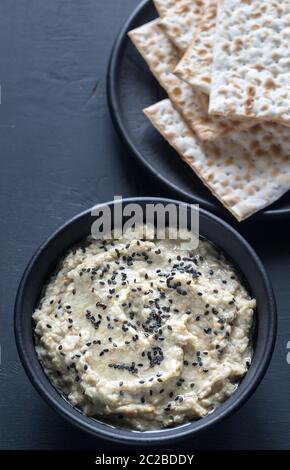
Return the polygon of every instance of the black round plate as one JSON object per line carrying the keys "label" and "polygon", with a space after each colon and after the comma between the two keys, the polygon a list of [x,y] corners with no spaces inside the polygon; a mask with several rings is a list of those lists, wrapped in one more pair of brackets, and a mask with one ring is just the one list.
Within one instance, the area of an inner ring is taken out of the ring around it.
{"label": "black round plate", "polygon": [[[127,32],[155,18],[157,14],[151,0],[145,0],[140,4],[127,21],[118,36],[113,49],[110,60],[107,79],[109,106],[114,124],[122,140],[127,146],[130,152],[140,160],[144,166],[177,195],[188,201],[199,204],[204,208],[216,213],[224,218],[233,218],[229,213],[210,193],[201,182],[171,147],[158,133],[149,122],[142,112],[144,108],[157,102],[164,98],[165,94],[149,70],[146,64],[127,36]],[[288,192],[284,197],[264,210],[254,215],[250,220],[270,220],[290,216],[290,196]]]}

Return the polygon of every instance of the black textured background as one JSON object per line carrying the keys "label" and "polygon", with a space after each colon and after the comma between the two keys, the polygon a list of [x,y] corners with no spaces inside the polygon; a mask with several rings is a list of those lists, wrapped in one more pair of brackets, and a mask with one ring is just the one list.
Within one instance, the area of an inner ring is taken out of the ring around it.
{"label": "black textured background", "polygon": [[[13,306],[16,290],[22,273],[29,259],[38,245],[67,219],[98,202],[112,199],[114,194],[126,196],[143,195],[173,196],[149,175],[145,173],[123,148],[114,131],[108,112],[105,83],[107,62],[114,39],[127,16],[137,4],[139,0],[0,0],[0,80],[2,95],[0,110],[0,218],[0,265],[1,273],[0,296],[1,321],[0,418],[0,449],[117,449],[117,445],[99,440],[78,430],[61,418],[41,400],[28,381],[19,362],[13,336]],[[270,368],[258,390],[246,405],[233,416],[196,439],[189,439],[170,448],[217,449],[290,449],[290,366],[286,361],[286,346],[290,335],[290,224],[285,221],[281,223],[263,225],[241,224],[238,228],[253,245],[266,265],[277,297],[279,323],[277,344]]]}

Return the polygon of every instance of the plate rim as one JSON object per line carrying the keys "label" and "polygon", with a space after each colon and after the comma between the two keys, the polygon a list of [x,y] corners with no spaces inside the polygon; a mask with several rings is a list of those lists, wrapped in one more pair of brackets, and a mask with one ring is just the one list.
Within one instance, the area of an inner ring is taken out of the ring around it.
{"label": "plate rim", "polygon": [[290,208],[263,209],[244,221],[238,222],[224,207],[191,194],[174,183],[170,181],[161,173],[150,164],[132,140],[122,120],[118,102],[119,100],[119,95],[117,91],[118,75],[118,64],[120,64],[123,51],[123,46],[126,41],[129,41],[127,34],[132,28],[132,24],[138,20],[138,18],[146,8],[150,8],[150,3],[154,11],[154,6],[150,0],[143,0],[133,11],[126,20],[119,32],[113,44],[108,64],[106,82],[108,105],[112,121],[116,131],[121,141],[129,151],[145,168],[151,175],[154,175],[155,179],[161,181],[164,187],[171,190],[175,196],[183,198],[188,202],[199,204],[203,208],[218,215],[224,219],[241,224],[246,222],[257,221],[268,221],[285,219],[290,217]]}

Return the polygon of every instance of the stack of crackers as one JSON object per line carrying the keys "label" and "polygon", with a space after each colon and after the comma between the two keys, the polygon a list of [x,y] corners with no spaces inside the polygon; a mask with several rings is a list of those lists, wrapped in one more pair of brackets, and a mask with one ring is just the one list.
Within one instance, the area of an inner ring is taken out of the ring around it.
{"label": "stack of crackers", "polygon": [[153,0],[160,17],[129,32],[129,36],[147,63],[151,71],[167,93],[168,98],[143,110],[154,126],[198,176],[218,200],[240,221],[245,219],[274,202],[290,189],[290,0]]}

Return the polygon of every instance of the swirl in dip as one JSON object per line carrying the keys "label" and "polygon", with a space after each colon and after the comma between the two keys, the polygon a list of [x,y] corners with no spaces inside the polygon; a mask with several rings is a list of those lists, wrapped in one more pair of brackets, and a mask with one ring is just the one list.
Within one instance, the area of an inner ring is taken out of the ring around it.
{"label": "swirl in dip", "polygon": [[80,246],[73,249],[65,256],[56,273],[50,278],[39,306],[34,313],[37,354],[47,374],[55,387],[87,415],[105,417],[139,430],[157,429],[204,417],[233,393],[251,363],[251,331],[255,301],[248,293],[231,264],[206,241],[200,241],[197,250],[184,249],[179,241],[165,240],[146,240],[142,238],[143,227],[139,226],[134,239],[100,241],[89,238]]}

